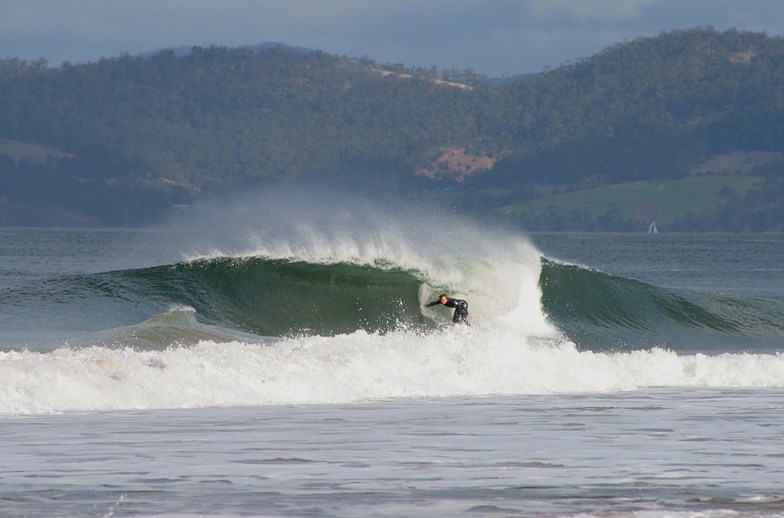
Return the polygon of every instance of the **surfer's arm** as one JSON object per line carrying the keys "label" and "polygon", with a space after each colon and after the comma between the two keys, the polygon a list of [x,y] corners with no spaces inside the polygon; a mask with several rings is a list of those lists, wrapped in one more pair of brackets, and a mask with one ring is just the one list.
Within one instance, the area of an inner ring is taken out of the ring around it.
{"label": "surfer's arm", "polygon": [[439,300],[435,301],[434,301],[425,305],[425,307],[432,307],[441,304]]}

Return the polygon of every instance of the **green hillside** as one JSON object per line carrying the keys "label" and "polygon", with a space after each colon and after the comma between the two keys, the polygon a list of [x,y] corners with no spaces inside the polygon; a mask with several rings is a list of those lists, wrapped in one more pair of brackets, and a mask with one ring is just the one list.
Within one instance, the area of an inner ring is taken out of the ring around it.
{"label": "green hillside", "polygon": [[647,229],[650,223],[655,221],[660,230],[677,229],[691,219],[713,217],[727,202],[729,197],[744,197],[752,188],[764,185],[764,178],[752,176],[697,176],[674,180],[656,180],[614,184],[605,187],[553,194],[495,209],[505,218],[529,229],[588,230],[604,229],[609,230],[641,231]]}
{"label": "green hillside", "polygon": [[[621,184],[659,185],[671,200],[658,202],[662,224],[676,229],[783,230],[784,154],[784,39],[763,34],[703,28],[672,32],[615,45],[594,56],[549,71],[499,83],[469,71],[418,69],[283,47],[237,48],[212,47],[134,57],[126,55],[87,64],[56,67],[6,57],[0,64],[0,225],[153,225],[174,206],[205,203],[213,195],[266,187],[273,182],[330,184],[390,197],[445,201],[456,209],[486,214],[515,208],[516,222],[541,228],[573,228],[574,211],[590,211],[590,229],[629,229],[641,202]],[[733,178],[739,168],[727,165],[730,157],[755,157],[740,168],[750,178]],[[678,189],[703,189],[704,202],[678,196]],[[717,187],[708,176],[727,177]]]}

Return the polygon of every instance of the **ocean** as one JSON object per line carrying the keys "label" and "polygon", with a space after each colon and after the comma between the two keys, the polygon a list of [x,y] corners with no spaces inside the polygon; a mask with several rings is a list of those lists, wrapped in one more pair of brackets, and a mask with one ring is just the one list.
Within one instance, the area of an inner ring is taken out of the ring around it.
{"label": "ocean", "polygon": [[[419,212],[393,216],[388,210],[346,202],[327,210],[312,202],[293,207],[272,199],[260,207],[184,217],[162,228],[126,230],[0,229],[0,515],[7,516],[689,516],[784,516],[784,357],[784,235],[669,234],[527,234],[484,227],[453,215]],[[472,325],[452,325],[448,308],[424,306],[442,292],[468,301]]]}

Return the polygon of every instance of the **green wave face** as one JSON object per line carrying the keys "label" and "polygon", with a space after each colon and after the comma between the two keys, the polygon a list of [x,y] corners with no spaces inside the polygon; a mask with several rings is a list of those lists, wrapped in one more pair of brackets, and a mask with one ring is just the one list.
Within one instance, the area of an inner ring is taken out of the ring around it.
{"label": "green wave face", "polygon": [[418,290],[422,282],[412,272],[351,264],[317,264],[258,258],[239,259],[219,258],[117,273],[132,289],[138,297],[151,297],[163,304],[180,304],[193,307],[199,317],[207,322],[266,336],[307,334],[332,335],[352,332],[361,329],[370,332],[382,332],[401,327],[417,327],[429,325],[419,311]]}
{"label": "green wave face", "polygon": [[589,348],[611,345],[616,347],[649,345],[692,344],[695,348],[704,345],[737,342],[734,338],[741,337],[769,343],[780,348],[784,334],[784,306],[771,301],[746,301],[696,292],[681,292],[661,288],[636,280],[619,277],[575,265],[559,263],[543,259],[540,280],[543,309],[555,325],[575,342]]}

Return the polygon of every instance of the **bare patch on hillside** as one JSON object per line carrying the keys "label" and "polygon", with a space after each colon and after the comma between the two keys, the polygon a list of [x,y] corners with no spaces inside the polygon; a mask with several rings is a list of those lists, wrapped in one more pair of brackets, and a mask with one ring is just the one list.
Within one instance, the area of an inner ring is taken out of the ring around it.
{"label": "bare patch on hillside", "polygon": [[[473,86],[462,83],[453,82],[449,81],[436,79],[429,80],[435,84],[453,87],[468,91],[474,90]],[[414,76],[410,74],[394,72],[386,70],[380,69],[371,69],[375,72],[385,77],[393,76],[402,79],[412,79]]]}
{"label": "bare patch on hillside", "polygon": [[438,155],[435,159],[428,167],[420,168],[416,173],[417,176],[424,176],[433,180],[449,178],[461,183],[467,177],[479,171],[486,171],[491,169],[495,165],[496,159],[488,156],[480,156],[468,154],[464,148],[455,147],[441,149]]}

